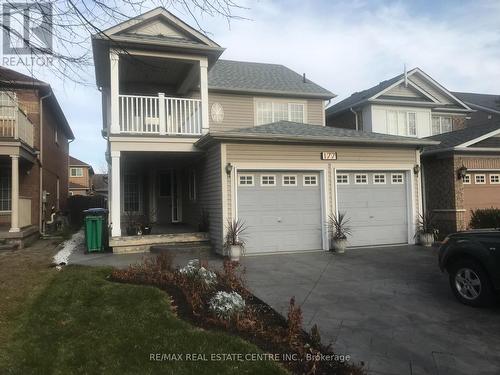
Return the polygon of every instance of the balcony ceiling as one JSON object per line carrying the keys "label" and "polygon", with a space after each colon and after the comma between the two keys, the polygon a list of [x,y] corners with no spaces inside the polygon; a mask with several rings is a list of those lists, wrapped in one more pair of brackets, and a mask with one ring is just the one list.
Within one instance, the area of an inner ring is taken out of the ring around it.
{"label": "balcony ceiling", "polygon": [[143,87],[148,84],[154,86],[167,86],[175,88],[179,87],[188,76],[194,64],[189,62],[170,59],[149,57],[133,56],[123,56],[120,60],[120,83],[128,87],[138,86]]}

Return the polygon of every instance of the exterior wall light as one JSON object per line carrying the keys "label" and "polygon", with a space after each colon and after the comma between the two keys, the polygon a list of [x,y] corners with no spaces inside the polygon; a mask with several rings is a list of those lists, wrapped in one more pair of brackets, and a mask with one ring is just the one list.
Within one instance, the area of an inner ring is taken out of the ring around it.
{"label": "exterior wall light", "polygon": [[414,174],[415,174],[417,177],[420,172],[420,165],[418,164],[416,164],[413,169]]}
{"label": "exterior wall light", "polygon": [[228,175],[230,175],[233,169],[233,165],[231,163],[227,163],[225,167],[225,170]]}
{"label": "exterior wall light", "polygon": [[463,180],[467,172],[467,168],[463,165],[457,170],[457,176],[459,180]]}

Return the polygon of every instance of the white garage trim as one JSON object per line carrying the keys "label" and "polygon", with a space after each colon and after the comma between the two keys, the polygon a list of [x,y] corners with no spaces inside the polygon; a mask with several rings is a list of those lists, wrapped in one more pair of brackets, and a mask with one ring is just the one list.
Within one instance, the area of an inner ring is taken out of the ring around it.
{"label": "white garage trim", "polygon": [[415,244],[414,232],[416,227],[416,220],[417,214],[421,213],[420,203],[416,208],[415,201],[415,179],[413,171],[414,165],[390,166],[386,166],[382,165],[378,166],[356,166],[347,164],[333,163],[334,171],[334,176],[333,180],[334,188],[335,214],[338,215],[338,200],[337,177],[337,173],[341,174],[350,171],[382,171],[386,172],[397,171],[404,171],[407,184],[407,197],[408,227],[408,244]]}
{"label": "white garage trim", "polygon": [[309,164],[300,167],[297,163],[291,164],[281,163],[277,164],[259,163],[233,163],[231,190],[231,205],[233,218],[238,219],[238,199],[237,195],[238,189],[235,183],[239,172],[252,171],[308,171],[320,173],[320,196],[321,200],[320,205],[321,209],[322,241],[322,249],[328,251],[329,249],[328,232],[327,227],[329,211],[329,207],[328,188],[327,184],[328,180],[328,165],[326,164],[313,165]]}

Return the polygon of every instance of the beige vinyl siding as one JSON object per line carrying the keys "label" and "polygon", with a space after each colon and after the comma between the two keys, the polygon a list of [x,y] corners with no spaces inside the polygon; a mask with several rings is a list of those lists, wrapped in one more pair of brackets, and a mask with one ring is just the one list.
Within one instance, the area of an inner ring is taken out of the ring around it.
{"label": "beige vinyl siding", "polygon": [[[255,98],[282,101],[299,102],[301,101],[307,103],[305,108],[306,116],[305,122],[314,125],[324,125],[324,109],[323,105],[324,101],[320,99],[282,98],[284,97],[266,97],[250,95],[214,92],[209,91],[209,125],[211,131],[221,131],[246,128],[255,126]],[[222,122],[214,122],[211,115],[211,110],[214,103],[218,103],[222,106],[224,114]],[[191,97],[199,98],[199,93],[195,92]]]}
{"label": "beige vinyl siding", "polygon": [[[328,199],[330,212],[335,212],[334,169],[364,168],[371,169],[378,168],[382,170],[391,168],[395,169],[404,167],[411,168],[417,163],[417,159],[415,149],[409,148],[354,147],[342,146],[289,145],[235,143],[226,145],[226,161],[235,165],[242,163],[271,166],[287,164],[297,169],[301,167],[327,165],[327,177]],[[322,151],[337,151],[338,160],[331,162],[319,160]],[[414,177],[414,200],[413,204],[417,213],[419,205],[419,179]],[[226,190],[229,206],[231,203],[231,184],[227,183]],[[230,209],[227,217],[232,217]]]}
{"label": "beige vinyl siding", "polygon": [[418,86],[432,96],[437,99],[442,103],[449,104],[453,103],[449,97],[448,99],[448,96],[443,95],[439,89],[428,83],[417,74],[413,74],[409,79]]}
{"label": "beige vinyl siding", "polygon": [[320,125],[325,126],[324,119],[324,101],[320,99],[308,99],[307,102],[307,123],[313,125]]}
{"label": "beige vinyl siding", "polygon": [[211,242],[214,248],[218,250],[222,249],[223,241],[223,228],[222,205],[221,166],[221,145],[217,144],[208,149],[205,156],[200,164],[199,186],[199,193],[198,197],[200,204],[200,215],[202,210],[206,210],[209,216],[209,231]]}
{"label": "beige vinyl siding", "polygon": [[401,83],[383,94],[385,96],[395,96],[399,97],[418,98],[423,97],[423,95],[413,88],[411,87],[405,87],[404,83]]}

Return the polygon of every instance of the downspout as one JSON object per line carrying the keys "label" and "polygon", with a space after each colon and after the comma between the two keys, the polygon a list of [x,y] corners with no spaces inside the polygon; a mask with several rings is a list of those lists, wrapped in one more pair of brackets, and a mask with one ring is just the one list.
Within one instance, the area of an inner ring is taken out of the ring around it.
{"label": "downspout", "polygon": [[40,162],[39,189],[39,229],[41,234],[44,235],[45,233],[45,228],[43,214],[43,154],[43,100],[51,96],[52,92],[51,91],[46,95],[41,97],[39,105],[40,107],[40,137],[39,135],[40,141],[40,151],[39,158]]}
{"label": "downspout", "polygon": [[350,111],[354,114],[355,122],[355,128],[358,132],[359,129],[358,122],[358,116],[356,112],[356,110],[355,112],[351,106]]}

